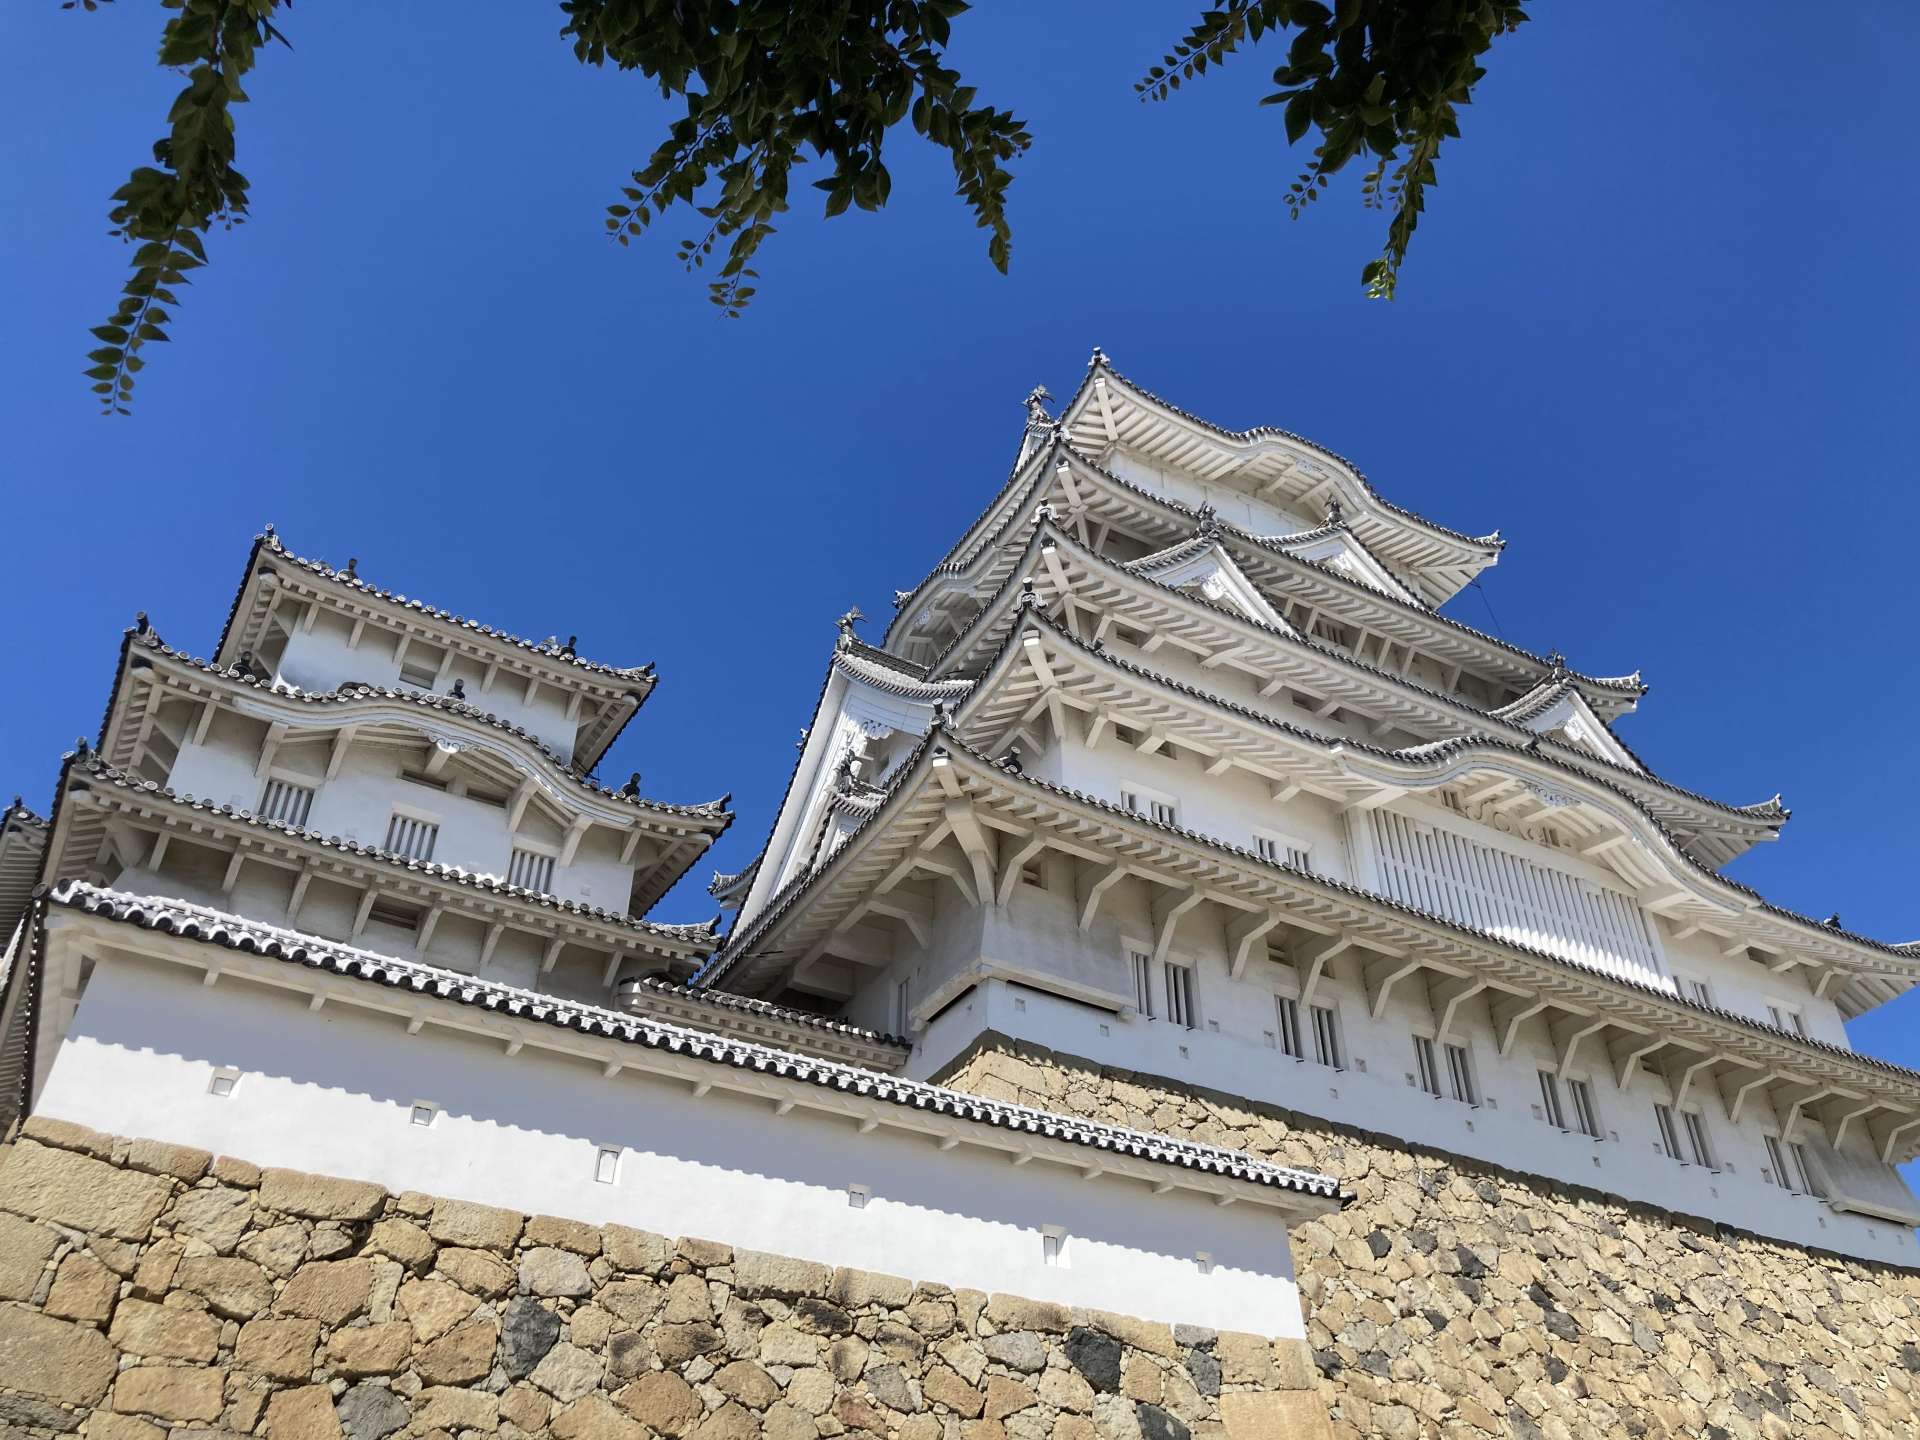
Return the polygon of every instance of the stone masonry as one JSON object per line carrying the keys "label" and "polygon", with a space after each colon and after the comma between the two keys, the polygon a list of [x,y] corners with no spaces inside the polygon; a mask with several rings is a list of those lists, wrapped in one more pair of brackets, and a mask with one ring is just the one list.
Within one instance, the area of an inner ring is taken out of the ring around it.
{"label": "stone masonry", "polygon": [[1328,1424],[1304,1343],[1167,1325],[662,1236],[278,1170],[155,1141],[119,1139],[36,1117],[0,1156],[0,1437],[80,1435],[89,1440],[489,1440],[597,1440],[904,1437],[908,1440],[1325,1440]]}
{"label": "stone masonry", "polygon": [[1920,1436],[1920,1272],[1815,1252],[1287,1112],[989,1037],[944,1074],[941,1083],[1000,1099],[1221,1145],[1332,1174],[1357,1198],[1345,1211],[1292,1228],[1292,1241],[1323,1404],[1336,1437],[1562,1440],[1902,1437]]}

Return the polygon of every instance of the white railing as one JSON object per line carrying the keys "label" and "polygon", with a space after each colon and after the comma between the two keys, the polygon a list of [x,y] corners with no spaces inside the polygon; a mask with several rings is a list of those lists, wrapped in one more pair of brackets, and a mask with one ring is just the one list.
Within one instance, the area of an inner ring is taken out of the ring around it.
{"label": "white railing", "polygon": [[1576,962],[1646,982],[1657,981],[1662,973],[1653,937],[1637,902],[1627,893],[1516,855],[1503,848],[1482,844],[1448,828],[1424,824],[1394,812],[1375,810],[1368,813],[1380,868],[1383,894],[1406,904]]}

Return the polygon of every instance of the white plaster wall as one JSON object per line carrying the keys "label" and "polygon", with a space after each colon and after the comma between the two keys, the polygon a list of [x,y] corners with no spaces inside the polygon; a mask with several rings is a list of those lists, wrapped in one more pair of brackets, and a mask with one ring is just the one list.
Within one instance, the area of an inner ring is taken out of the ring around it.
{"label": "white plaster wall", "polygon": [[[351,622],[344,617],[323,610],[310,630],[303,630],[296,620],[277,666],[277,677],[306,691],[327,692],[350,680],[386,687],[399,687],[401,664],[395,657],[400,634],[369,624],[363,628],[359,645],[350,646]],[[571,757],[578,726],[566,717],[567,697],[560,689],[542,685],[529,703],[524,680],[502,672],[491,689],[483,689],[484,669],[458,658],[447,676],[435,689],[447,694],[455,676],[464,680],[468,702],[538,736],[566,759]],[[430,651],[423,643],[408,647],[410,657],[425,659]]]}
{"label": "white plaster wall", "polygon": [[1324,514],[1308,519],[1230,486],[1207,485],[1186,474],[1162,469],[1131,453],[1116,450],[1103,467],[1111,473],[1138,486],[1192,508],[1211,502],[1222,521],[1261,535],[1297,533],[1323,524]]}
{"label": "white plaster wall", "polygon": [[1294,988],[1280,967],[1256,961],[1240,983],[1227,978],[1223,956],[1176,947],[1177,957],[1197,963],[1198,1027],[1190,1031],[1161,1021],[1132,1020],[1025,987],[994,980],[974,989],[921,1032],[906,1073],[936,1075],[987,1029],[1102,1064],[1263,1101],[1315,1116],[1802,1243],[1912,1265],[1920,1256],[1913,1234],[1898,1225],[1835,1211],[1816,1199],[1783,1191],[1761,1176],[1766,1157],[1761,1127],[1778,1128],[1763,1106],[1734,1127],[1713,1090],[1697,1086],[1688,1106],[1702,1110],[1722,1165],[1718,1173],[1672,1161],[1660,1152],[1652,1104],[1670,1099],[1665,1082],[1643,1072],[1623,1094],[1597,1051],[1569,1072],[1591,1083],[1604,1140],[1557,1130],[1535,1114],[1540,1098],[1537,1070],[1555,1063],[1544,1024],[1524,1026],[1509,1057],[1499,1057],[1484,1004],[1468,1000],[1454,1023],[1454,1039],[1466,1039],[1484,1102],[1476,1108],[1432,1097],[1411,1085],[1413,1033],[1434,1030],[1424,993],[1402,982],[1379,1023],[1370,1020],[1362,991],[1345,975],[1323,984],[1315,1003],[1335,1003],[1347,1057],[1342,1072],[1287,1057],[1268,1042],[1276,1024],[1273,998]]}
{"label": "white plaster wall", "polygon": [[[1225,1206],[1118,1176],[1092,1181],[1045,1161],[1014,1167],[1007,1158],[963,1146],[942,1153],[931,1141],[798,1110],[777,1117],[769,1103],[627,1074],[604,1080],[597,1066],[526,1050],[509,1060],[499,1046],[429,1028],[409,1039],[398,1022],[334,1006],[312,1014],[301,997],[228,977],[209,990],[187,969],[115,958],[99,960],[41,1095],[39,1112],[117,1133],[156,1137],[279,1165],[536,1212],[693,1235],[827,1263],[1116,1311],[1145,1318],[1298,1338],[1304,1332],[1283,1221],[1263,1205]],[[597,1146],[624,1146],[617,1184],[593,1182]],[[1066,1229],[1066,1265],[1043,1263],[1042,1226]],[[231,1097],[212,1097],[208,1081],[218,1065],[243,1072]],[[410,1105],[424,1099],[444,1108],[430,1128],[410,1124]],[[847,1186],[871,1186],[867,1208],[849,1206]],[[1195,1253],[1211,1254],[1215,1269],[1201,1274]]]}
{"label": "white plaster wall", "polygon": [[[505,808],[402,780],[399,753],[365,743],[350,747],[337,775],[322,781],[326,747],[299,744],[294,731],[275,755],[274,768],[309,776],[318,786],[305,828],[377,846],[385,843],[389,821],[397,809],[442,825],[433,856],[434,862],[503,878],[507,875],[514,838]],[[213,727],[205,744],[184,745],[167,782],[176,791],[254,811],[259,806],[266,781],[255,774],[261,730],[249,722],[235,721]],[[555,864],[551,889],[558,897],[625,912],[632,887],[632,869],[602,845],[583,842],[570,865]],[[521,829],[530,836],[544,822],[531,807]],[[444,718],[442,730],[457,731],[463,722]]]}

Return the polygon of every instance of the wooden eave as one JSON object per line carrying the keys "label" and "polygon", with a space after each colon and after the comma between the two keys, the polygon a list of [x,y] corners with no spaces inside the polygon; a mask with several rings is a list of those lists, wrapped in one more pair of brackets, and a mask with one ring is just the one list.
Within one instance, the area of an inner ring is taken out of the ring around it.
{"label": "wooden eave", "polygon": [[430,644],[450,658],[461,655],[483,668],[479,699],[505,674],[567,695],[576,730],[573,760],[583,771],[592,769],[657,683],[653,674],[581,666],[507,638],[469,627],[348,584],[331,582],[290,556],[256,544],[252,562],[214,656],[216,665],[234,665],[243,652],[258,649],[283,600],[303,606],[295,624],[309,628],[323,608],[354,622]]}
{"label": "wooden eave", "polygon": [[569,945],[589,951],[605,964],[605,983],[610,986],[629,960],[651,970],[696,965],[713,950],[718,938],[704,927],[663,925],[548,899],[511,887],[465,880],[448,868],[400,860],[368,846],[247,818],[179,796],[161,786],[69,763],[63,775],[42,884],[78,879],[107,884],[110,868],[155,867],[165,848],[179,842],[219,853],[229,860],[224,887],[231,892],[245,864],[263,864],[294,876],[294,903],[284,923],[296,929],[310,882],[321,879],[361,893],[357,925],[364,926],[373,901],[390,897],[433,915],[449,915],[480,923],[492,937],[488,953],[507,928],[536,936],[546,948],[543,969],[551,970]]}
{"label": "wooden eave", "polygon": [[1159,825],[1106,804],[1005,769],[938,729],[899,775],[881,807],[821,868],[793,882],[710,966],[704,980],[749,994],[777,988],[824,961],[841,958],[835,944],[917,877],[955,886],[970,903],[1002,902],[1021,866],[1044,848],[1086,863],[1078,893],[1084,931],[1116,871],[1177,896],[1155,912],[1178,916],[1195,904],[1214,906],[1223,918],[1237,976],[1253,947],[1283,940],[1303,993],[1309,994],[1335,956],[1355,971],[1372,1015],[1382,1015],[1392,990],[1410,980],[1441,988],[1465,982],[1490,992],[1501,1054],[1509,1053],[1523,1019],[1546,1015],[1565,1070],[1582,1044],[1589,1058],[1603,1053],[1621,1087],[1631,1086],[1642,1062],[1688,1066],[1694,1083],[1718,1085],[1736,1119],[1753,1091],[1765,1092],[1780,1110],[1842,1132],[1857,1124],[1892,1161],[1920,1152],[1920,1074],[1785,1032],[1502,939],[1198,835]]}
{"label": "wooden eave", "polygon": [[512,792],[514,813],[529,803],[539,803],[576,844],[590,826],[601,826],[622,835],[629,856],[644,842],[658,853],[636,868],[630,905],[640,914],[668,891],[731,823],[733,812],[706,807],[674,806],[609,794],[566,765],[535,738],[505,723],[484,723],[441,705],[395,692],[343,693],[307,697],[266,686],[174,654],[130,631],[99,741],[99,754],[117,769],[133,772],[154,746],[169,769],[189,736],[169,733],[160,720],[161,702],[171,699],[195,708],[194,728],[201,735],[222,708],[269,725],[269,741],[258,768],[263,779],[276,751],[284,745],[328,743],[328,779],[352,744],[434,745],[436,734],[461,737],[461,760]]}
{"label": "wooden eave", "polygon": [[[1508,743],[1471,738],[1449,753],[1410,756],[1315,733],[1093,651],[1030,607],[994,664],[952,718],[956,733],[984,754],[999,755],[1024,734],[1037,751],[1045,742],[1076,743],[1060,717],[1071,709],[1095,740],[1117,723],[1129,729],[1141,749],[1185,751],[1213,774],[1233,767],[1264,782],[1278,801],[1303,790],[1344,808],[1365,808],[1463,783],[1523,821],[1548,813],[1574,843],[1578,860],[1614,870],[1641,901],[1679,930],[1705,931],[1726,949],[1781,971],[1804,967],[1809,988],[1823,994],[1878,979],[1905,989],[1920,972],[1894,957],[1866,957],[1857,948],[1822,944],[1811,954],[1803,936],[1686,853],[1647,797],[1654,788],[1579,771],[1549,756]],[[1666,810],[1681,809],[1674,796],[1663,796]]]}
{"label": "wooden eave", "polygon": [[[1248,678],[1265,698],[1288,692],[1305,698],[1313,709],[1348,709],[1379,735],[1397,726],[1431,741],[1491,736],[1522,745],[1533,744],[1572,766],[1599,766],[1638,788],[1658,811],[1674,815],[1685,843],[1697,847],[1702,864],[1721,864],[1756,841],[1774,838],[1778,828],[1764,818],[1749,816],[1559,742],[1349,656],[1317,640],[1291,635],[1152,579],[1089,550],[1043,516],[1003,586],[931,668],[934,677],[952,673],[978,673],[993,661],[1022,603],[1022,590],[1011,583],[1012,575],[1031,576],[1039,609],[1071,632],[1103,642],[1116,620],[1150,637],[1142,649],[1148,657],[1167,644],[1193,655],[1205,669],[1226,669]],[[1694,821],[1696,799],[1712,823]]]}

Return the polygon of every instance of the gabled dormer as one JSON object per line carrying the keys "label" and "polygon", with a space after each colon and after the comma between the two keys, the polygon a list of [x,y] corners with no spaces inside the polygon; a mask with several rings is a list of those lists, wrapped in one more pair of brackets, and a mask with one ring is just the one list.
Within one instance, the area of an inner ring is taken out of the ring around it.
{"label": "gabled dormer", "polygon": [[1536,734],[1630,771],[1645,773],[1645,767],[1598,716],[1567,672],[1557,668],[1555,673],[1515,701],[1490,712],[1496,718],[1515,724]]}
{"label": "gabled dormer", "polygon": [[1418,605],[1423,603],[1420,597],[1397,577],[1352,531],[1345,521],[1337,500],[1330,508],[1327,523],[1312,530],[1292,534],[1258,537],[1260,542],[1405,603]]}
{"label": "gabled dormer", "polygon": [[1203,513],[1199,531],[1189,540],[1131,561],[1126,568],[1169,587],[1189,593],[1213,604],[1229,608],[1247,618],[1287,634],[1298,632],[1280,615],[1242,571],[1221,544],[1219,528],[1210,511]]}

